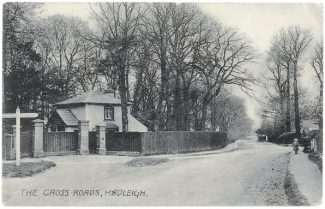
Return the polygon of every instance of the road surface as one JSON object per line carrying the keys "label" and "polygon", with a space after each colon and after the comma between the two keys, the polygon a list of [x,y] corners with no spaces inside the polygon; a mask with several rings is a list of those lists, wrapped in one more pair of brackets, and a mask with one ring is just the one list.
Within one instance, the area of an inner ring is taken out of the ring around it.
{"label": "road surface", "polygon": [[[127,163],[135,157],[117,156],[98,156],[100,155],[52,157],[46,158],[55,162],[57,166],[45,172],[32,177],[11,179],[3,178],[3,201],[4,205],[45,206],[57,205],[78,206],[109,206],[125,206],[129,205],[136,206],[144,205],[161,206],[232,206],[255,205],[290,205],[289,200],[283,185],[290,165],[290,158],[295,157],[291,152],[293,148],[266,143],[256,143],[256,136],[249,139],[237,141],[238,150],[216,154],[194,156],[190,155],[154,156],[158,158],[169,158],[168,162],[152,166],[136,167],[130,167]],[[36,191],[32,194],[31,190]]]}

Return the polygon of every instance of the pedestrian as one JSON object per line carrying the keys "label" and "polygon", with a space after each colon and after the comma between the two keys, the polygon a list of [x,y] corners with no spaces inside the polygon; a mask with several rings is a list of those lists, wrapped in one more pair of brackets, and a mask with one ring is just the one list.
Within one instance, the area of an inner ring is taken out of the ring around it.
{"label": "pedestrian", "polygon": [[295,154],[298,154],[298,149],[299,151],[298,144],[299,146],[298,139],[297,138],[294,138],[294,142],[293,143]]}

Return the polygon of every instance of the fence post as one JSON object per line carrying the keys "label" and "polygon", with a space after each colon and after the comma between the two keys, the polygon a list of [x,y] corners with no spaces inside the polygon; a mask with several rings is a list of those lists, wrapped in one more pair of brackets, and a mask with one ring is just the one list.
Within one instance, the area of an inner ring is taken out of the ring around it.
{"label": "fence post", "polygon": [[96,125],[97,144],[97,153],[101,155],[106,155],[106,125],[104,124],[100,124],[102,125]]}
{"label": "fence post", "polygon": [[43,142],[43,131],[44,125],[43,120],[37,119],[35,120],[33,120],[34,125],[33,144],[33,157],[35,158],[40,157],[44,157]]}
{"label": "fence post", "polygon": [[89,120],[79,120],[78,123],[78,153],[82,155],[88,155],[89,153]]}
{"label": "fence post", "polygon": [[15,142],[16,136],[16,125],[12,125],[12,137],[11,135],[10,140],[9,144],[10,142],[9,153],[9,159],[11,160],[15,159],[16,155],[15,146],[16,146]]}
{"label": "fence post", "polygon": [[144,151],[144,141],[145,143],[144,138],[145,133],[141,132],[143,133],[140,133],[140,155],[143,155]]}

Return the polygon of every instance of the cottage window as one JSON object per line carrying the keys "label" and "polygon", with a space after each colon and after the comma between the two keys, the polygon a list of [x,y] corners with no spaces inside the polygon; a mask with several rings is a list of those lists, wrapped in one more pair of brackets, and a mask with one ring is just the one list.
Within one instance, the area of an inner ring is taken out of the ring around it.
{"label": "cottage window", "polygon": [[104,119],[107,120],[114,120],[114,107],[112,106],[105,106],[104,109]]}

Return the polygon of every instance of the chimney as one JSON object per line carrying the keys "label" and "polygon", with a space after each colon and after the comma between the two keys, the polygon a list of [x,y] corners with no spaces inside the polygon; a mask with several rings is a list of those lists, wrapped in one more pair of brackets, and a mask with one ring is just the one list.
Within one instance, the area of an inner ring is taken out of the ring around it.
{"label": "chimney", "polygon": [[115,98],[120,99],[120,97],[119,90],[116,90],[114,94],[115,96]]}
{"label": "chimney", "polygon": [[112,94],[110,95],[114,96],[114,90],[110,88],[105,90],[104,89],[104,94]]}

